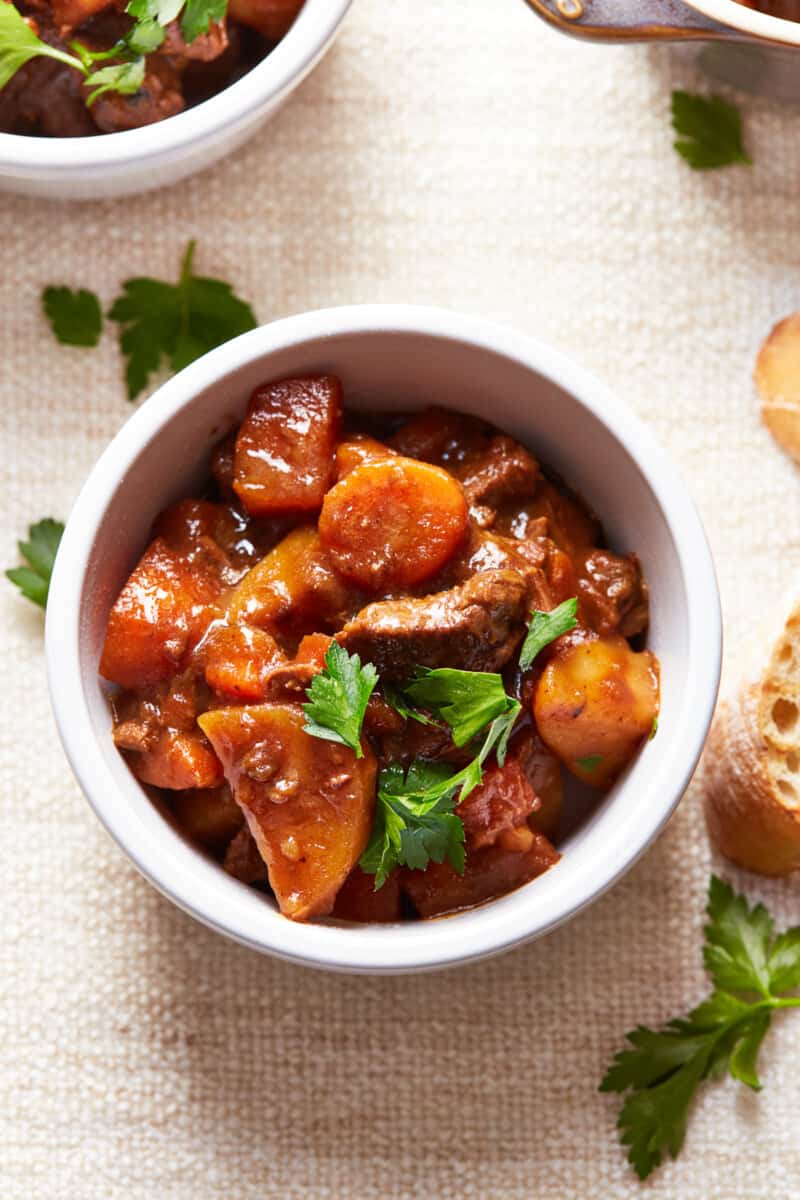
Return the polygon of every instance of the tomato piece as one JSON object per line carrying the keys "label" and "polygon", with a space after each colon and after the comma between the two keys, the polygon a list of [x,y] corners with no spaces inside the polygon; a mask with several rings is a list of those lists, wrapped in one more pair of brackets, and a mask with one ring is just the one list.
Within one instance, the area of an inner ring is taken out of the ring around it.
{"label": "tomato piece", "polygon": [[200,556],[190,561],[158,537],[148,548],[126,583],[111,610],[99,670],[103,677],[126,688],[137,689],[168,679],[186,667],[193,651],[211,622],[221,615],[221,599],[225,586],[218,561]]}
{"label": "tomato piece", "polygon": [[447,562],[464,540],[468,521],[467,503],[459,483],[442,468],[399,456],[391,461],[364,463],[345,476],[325,497],[319,521],[320,538],[339,573],[373,592],[416,585],[435,574]]}
{"label": "tomato piece", "polygon": [[344,745],[311,737],[304,730],[305,716],[298,704],[266,704],[253,707],[217,709],[201,716],[198,721],[224,765],[226,775],[268,869],[270,883],[283,915],[300,921],[332,912],[336,895],[366,846],[374,813],[376,762],[368,746],[360,760]]}
{"label": "tomato piece", "polygon": [[316,376],[280,381],[257,388],[251,398],[247,413],[237,436],[234,459],[234,489],[251,515],[260,516],[311,512],[318,509],[334,477],[336,443],[342,417],[342,389],[340,381],[334,376]]}
{"label": "tomato piece", "polygon": [[513,890],[542,874],[561,857],[545,836],[538,832],[530,831],[533,837],[527,850],[509,849],[496,845],[468,853],[464,875],[460,876],[447,862],[430,864],[424,872],[402,868],[400,879],[400,887],[410,898],[421,917],[430,917],[471,907]]}
{"label": "tomato piece", "polygon": [[537,683],[533,701],[534,716],[539,733],[547,746],[582,781],[601,788],[610,785],[650,733],[659,709],[659,681],[657,661],[649,651],[635,652],[624,638],[617,635],[585,641],[569,642],[557,648]]}

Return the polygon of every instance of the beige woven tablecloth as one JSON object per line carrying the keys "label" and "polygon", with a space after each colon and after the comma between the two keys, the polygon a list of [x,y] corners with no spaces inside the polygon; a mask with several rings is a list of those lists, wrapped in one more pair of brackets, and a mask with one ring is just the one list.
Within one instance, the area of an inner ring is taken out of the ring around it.
{"label": "beige woven tablecloth", "polygon": [[[516,0],[357,0],[339,43],[281,114],[235,157],[182,186],[131,200],[73,206],[0,198],[5,250],[0,285],[2,564],[15,563],[14,538],[41,515],[65,515],[93,461],[128,415],[113,336],[96,353],[57,346],[38,312],[39,291],[51,281],[92,287],[108,302],[128,275],[174,276],[185,241],[198,238],[198,268],[232,281],[264,319],[333,303],[398,300],[448,305],[511,322],[578,356],[648,420],[682,468],[704,517],[716,557],[725,607],[728,665],[751,618],[800,565],[800,475],[760,427],[750,376],[755,349],[772,321],[800,305],[800,115],[742,97],[755,168],[693,174],[670,148],[669,89],[706,85],[662,51],[584,46],[548,31]],[[623,1032],[637,1021],[659,1022],[697,1000],[705,988],[699,955],[703,900],[711,861],[695,792],[690,792],[660,842],[614,891],[558,934],[493,961],[439,976],[373,980],[315,973],[259,957],[203,929],[156,894],[105,836],[78,791],[58,744],[47,704],[40,613],[2,585],[3,680],[0,997],[0,1195],[3,1200],[295,1200],[679,1197],[683,1200],[800,1197],[800,1019],[779,1021],[763,1052],[765,1091],[757,1098],[731,1082],[707,1087],[694,1113],[684,1153],[644,1188],[635,1181],[616,1142],[616,1102],[596,1094],[598,1081]],[[767,884],[728,872],[786,921],[800,917],[800,882]]]}

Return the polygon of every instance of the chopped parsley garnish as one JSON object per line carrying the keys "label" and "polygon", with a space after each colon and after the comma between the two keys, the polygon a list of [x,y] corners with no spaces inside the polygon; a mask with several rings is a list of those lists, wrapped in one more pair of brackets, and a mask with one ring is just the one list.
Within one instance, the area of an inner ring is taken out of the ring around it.
{"label": "chopped parsley garnish", "polygon": [[47,517],[28,528],[28,542],[18,542],[20,556],[26,561],[27,565],[11,569],[5,572],[7,578],[18,587],[22,595],[42,608],[46,607],[51,575],[56,555],[64,529],[64,523]]}
{"label": "chopped parsley garnish", "polygon": [[402,695],[415,705],[427,710],[445,721],[450,727],[454,744],[458,747],[464,746],[488,724],[511,708],[515,703],[506,693],[502,678],[499,674],[443,668],[432,669],[418,668],[414,680],[403,689]]}
{"label": "chopped parsley garnish", "polygon": [[372,663],[362,666],[358,654],[351,655],[336,642],[332,642],[326,654],[324,671],[313,678],[307,692],[309,702],[302,707],[307,719],[305,731],[318,738],[339,742],[353,750],[358,758],[362,758],[361,733],[367,704],[378,679],[377,671]]}
{"label": "chopped parsley garnish", "polygon": [[[424,870],[431,860],[438,863],[446,858],[458,873],[464,873],[464,825],[454,810],[483,780],[482,766],[493,751],[501,767],[505,760],[509,739],[522,705],[505,694],[500,675],[445,670],[419,671],[416,681],[402,692],[406,695],[418,684],[424,684],[425,704],[450,725],[454,742],[463,746],[484,729],[486,734],[477,755],[462,769],[454,773],[448,763],[415,761],[405,775],[397,763],[385,768],[379,775],[375,823],[369,843],[359,863],[364,873],[375,875],[375,890],[379,890],[395,866]],[[502,698],[493,682],[494,703],[485,704],[489,679],[498,681]],[[476,675],[476,696],[469,695],[467,678]],[[482,704],[475,700],[483,695]],[[482,724],[477,723],[482,712]]]}
{"label": "chopped parsley garnish", "polygon": [[528,631],[520,652],[519,666],[523,670],[528,670],[541,650],[557,638],[572,630],[577,625],[577,598],[572,598],[563,602],[550,612],[535,610],[532,614]]}
{"label": "chopped parsley garnish", "polygon": [[752,160],[743,146],[741,117],[738,109],[718,96],[706,97],[676,89],[672,94],[671,108],[673,128],[679,136],[673,147],[693,169],[712,169],[734,164],[752,165]]}
{"label": "chopped parsley garnish", "polygon": [[712,875],[709,889],[703,958],[716,990],[685,1017],[674,1019],[658,1032],[641,1025],[626,1035],[631,1048],[619,1051],[600,1085],[601,1091],[628,1093],[619,1115],[620,1139],[637,1174],[644,1180],[661,1162],[663,1151],[675,1158],[683,1145],[692,1098],[701,1081],[726,1071],[752,1089],[761,1090],[756,1068],[759,1049],[776,1010],[800,1006],[800,997],[785,995],[800,988],[800,925],[775,936],[772,918],[761,903],[750,908],[745,897],[735,893],[729,885]]}
{"label": "chopped parsley garnish", "polygon": [[[86,104],[91,107],[102,94],[111,91],[124,95],[133,95],[141,88],[145,74],[145,56],[160,47],[165,39],[165,27],[181,15],[181,34],[187,44],[208,31],[212,21],[220,21],[226,14],[227,0],[130,0],[124,11],[134,20],[128,32],[107,50],[97,51],[76,40],[70,43],[71,54],[50,45],[38,36],[12,3],[0,0],[0,88],[1,90],[25,63],[38,56],[50,57],[72,68],[83,75],[87,91]],[[98,62],[108,64],[97,69]]]}

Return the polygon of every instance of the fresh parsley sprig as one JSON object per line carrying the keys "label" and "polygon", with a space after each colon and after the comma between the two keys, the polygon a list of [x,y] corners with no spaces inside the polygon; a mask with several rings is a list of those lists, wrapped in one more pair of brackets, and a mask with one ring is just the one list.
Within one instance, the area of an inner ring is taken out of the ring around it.
{"label": "fresh parsley sprig", "polygon": [[674,90],[671,101],[672,127],[679,136],[674,143],[674,148],[694,170],[712,169],[736,164],[751,165],[753,161],[744,148],[740,113],[736,107],[717,96],[706,97],[680,90]]}
{"label": "fresh parsley sprig", "polygon": [[362,758],[361,734],[367,704],[379,677],[373,664],[367,663],[363,667],[358,654],[351,655],[336,642],[332,642],[326,654],[324,670],[313,678],[307,692],[309,702],[302,707],[307,719],[305,731],[315,737],[338,742],[353,750],[357,758]]}
{"label": "fresh parsley sprig", "polygon": [[[521,708],[521,703],[505,696],[504,710],[490,721],[478,753],[465,767],[454,773],[447,763],[433,763],[416,760],[404,777],[401,766],[394,764],[380,772],[377,795],[376,817],[369,843],[360,861],[361,870],[375,876],[375,891],[379,890],[394,867],[406,866],[412,869],[425,869],[430,860],[439,863],[446,858],[459,874],[464,870],[464,825],[454,810],[482,781],[484,764],[493,751],[501,767],[505,761],[509,739]],[[456,711],[445,717],[453,730],[459,727],[461,720],[456,704]],[[443,716],[447,704],[440,709]]]}
{"label": "fresh parsley sprig", "polygon": [[133,400],[145,387],[151,373],[157,370],[165,357],[174,371],[178,371],[211,349],[256,326],[256,318],[251,306],[237,297],[229,284],[217,279],[195,275],[193,268],[195,243],[192,239],[185,252],[177,285],[145,277],[132,278],[124,282],[122,293],[109,310],[109,317],[120,325],[120,345],[126,360],[126,376],[129,400]]}
{"label": "fresh parsley sprig", "polygon": [[628,1160],[643,1180],[660,1164],[665,1150],[674,1158],[683,1146],[691,1101],[699,1084],[714,1073],[726,1071],[756,1091],[761,1087],[756,1068],[759,1049],[775,1011],[800,1006],[800,996],[786,996],[800,987],[800,925],[775,936],[772,918],[761,903],[750,908],[746,899],[714,875],[710,882],[707,911],[709,922],[705,929],[704,963],[716,990],[685,1017],[672,1020],[659,1032],[641,1025],[626,1035],[631,1048],[619,1051],[600,1085],[600,1091],[628,1093],[617,1120],[622,1144],[628,1148]]}
{"label": "fresh parsley sprig", "polygon": [[550,612],[535,610],[532,614],[528,631],[520,652],[519,666],[523,670],[528,670],[539,653],[555,639],[572,630],[577,625],[577,598],[572,598],[563,602]]}
{"label": "fresh parsley sprig", "polygon": [[27,565],[10,569],[5,572],[7,578],[18,587],[23,596],[42,608],[46,607],[51,575],[56,555],[64,529],[64,524],[52,518],[46,518],[28,527],[28,542],[19,541],[18,546],[20,555],[25,561]]}
{"label": "fresh parsley sprig", "polygon": [[102,330],[103,320],[101,306],[98,298],[94,293],[84,289],[74,290],[60,286],[51,286],[44,289],[42,296],[42,304],[46,316],[58,341],[63,344],[86,347],[95,347],[98,343]]}
{"label": "fresh parsley sprig", "polygon": [[[494,719],[509,711],[516,703],[506,693],[502,678],[499,674],[446,668],[417,668],[414,680],[402,689],[402,695],[414,705],[427,710],[443,720],[450,726],[453,743],[458,747],[464,746]],[[418,713],[413,710],[408,714],[417,717]]]}

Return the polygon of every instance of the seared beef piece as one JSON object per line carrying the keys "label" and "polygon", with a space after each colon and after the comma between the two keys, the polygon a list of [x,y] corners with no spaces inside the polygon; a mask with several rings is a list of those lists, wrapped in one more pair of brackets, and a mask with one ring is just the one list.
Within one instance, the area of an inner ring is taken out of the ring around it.
{"label": "seared beef piece", "polygon": [[619,633],[629,639],[647,629],[649,616],[648,593],[637,556],[633,554],[623,558],[606,549],[595,549],[586,555],[579,568],[577,589],[583,617],[594,630],[601,634]]}
{"label": "seared beef piece", "polygon": [[161,121],[182,111],[184,104],[179,73],[167,59],[149,55],[143,84],[135,94],[128,96],[112,92],[106,93],[98,98],[90,111],[100,132],[115,132],[136,128]]}
{"label": "seared beef piece", "polygon": [[538,464],[525,448],[510,437],[499,435],[491,438],[483,453],[467,461],[459,475],[470,507],[481,506],[496,509],[499,505],[520,497],[532,497],[536,487],[539,474]]}
{"label": "seared beef piece", "polygon": [[181,68],[192,61],[206,63],[215,60],[225,52],[228,46],[228,37],[225,19],[220,22],[211,22],[207,33],[198,35],[192,42],[187,44],[182,34],[179,20],[174,20],[165,27],[165,40],[155,53],[169,57],[175,67]]}
{"label": "seared beef piece", "polygon": [[398,430],[391,440],[391,445],[405,455],[422,459],[443,467],[461,481],[474,520],[482,527],[491,527],[495,518],[495,509],[500,505],[519,498],[533,498],[539,476],[539,465],[524,447],[508,436],[495,433],[492,427],[481,421],[432,407],[413,418]]}
{"label": "seared beef piece", "polygon": [[524,631],[528,587],[522,575],[517,571],[506,569],[481,572],[460,586],[426,597],[380,601],[367,606],[337,634],[336,640],[350,652],[359,653],[363,662],[373,662],[382,678],[398,681],[407,679],[416,665],[496,672],[510,659]]}
{"label": "seared beef piece", "polygon": [[528,613],[534,609],[549,611],[564,599],[575,595],[575,583],[570,561],[548,538],[542,537],[523,540],[498,534],[493,530],[473,528],[463,549],[436,578],[432,586],[439,590],[464,582],[478,573],[496,570],[512,570],[523,576],[527,585],[526,609]]}
{"label": "seared beef piece", "polygon": [[89,136],[97,132],[81,90],[82,78],[78,71],[49,58],[37,57],[24,65],[0,91],[0,132],[23,134],[39,134],[60,137]]}
{"label": "seared beef piece", "polygon": [[266,865],[248,828],[244,825],[230,842],[226,851],[223,864],[225,871],[246,884],[267,883],[268,877]]}

